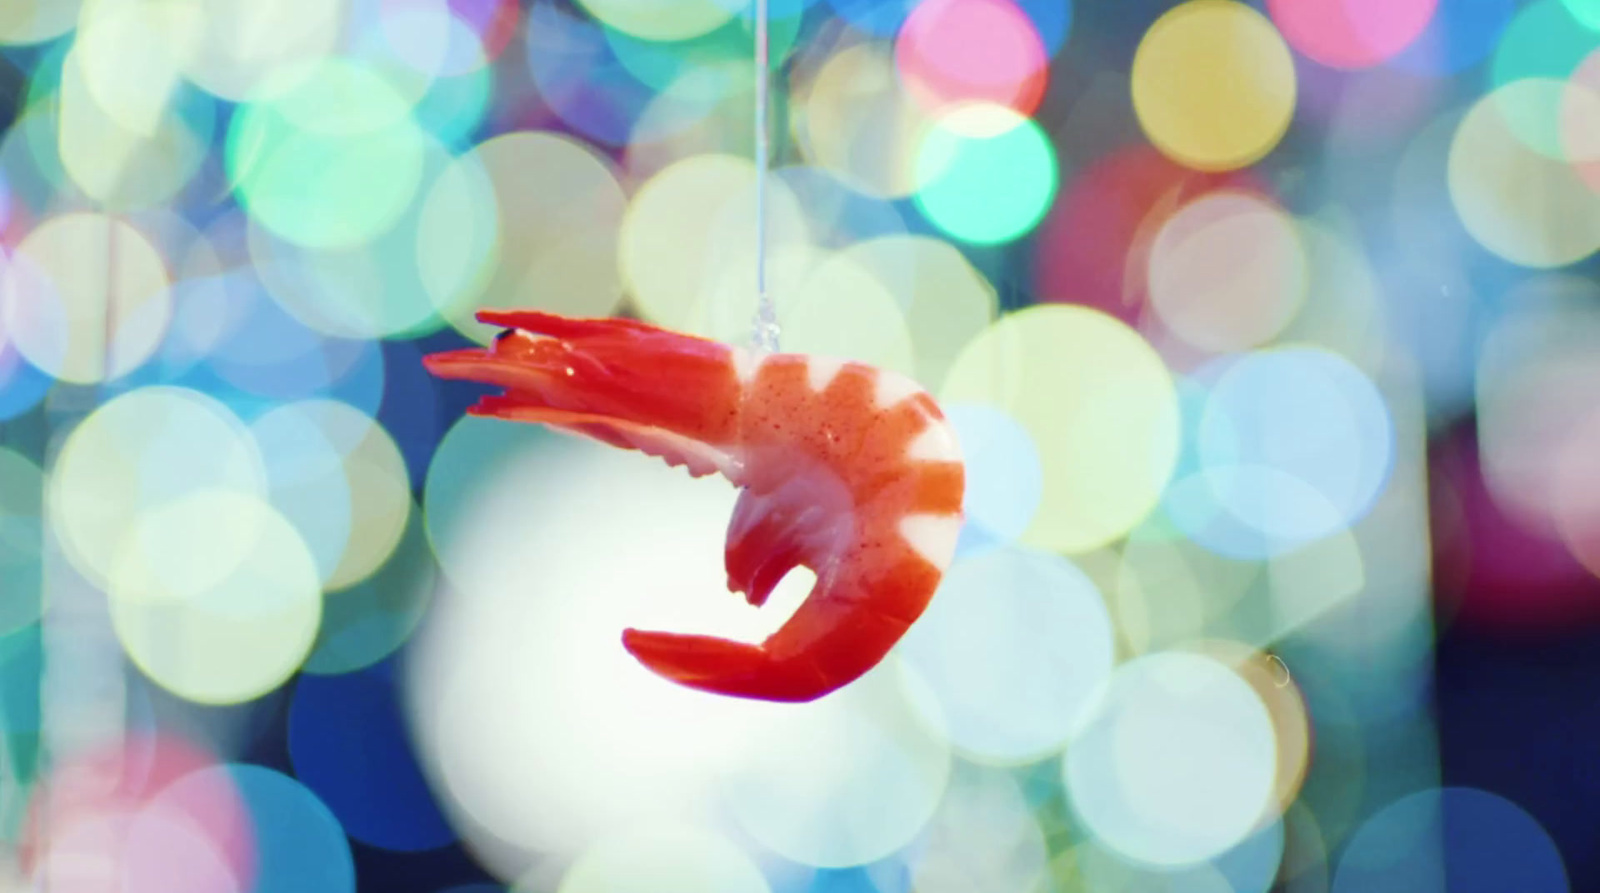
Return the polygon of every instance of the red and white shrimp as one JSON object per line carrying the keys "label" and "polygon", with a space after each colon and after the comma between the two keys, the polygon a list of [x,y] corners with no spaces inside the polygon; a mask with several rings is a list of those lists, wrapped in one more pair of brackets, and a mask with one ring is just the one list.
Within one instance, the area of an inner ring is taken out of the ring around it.
{"label": "red and white shrimp", "polygon": [[905,376],[853,362],[792,354],[758,355],[717,342],[623,319],[572,319],[533,311],[484,311],[477,319],[505,329],[490,347],[441,352],[424,358],[432,374],[500,386],[505,393],[483,398],[469,413],[557,427],[685,466],[696,477],[718,471],[742,490],[729,527],[724,554],[730,589],[760,607],[787,572],[803,564],[818,577],[809,596],[781,628],[759,645],[711,637],[627,629],[622,643],[645,667],[684,686],[731,696],[778,701],[811,701],[853,681],[879,663],[926,608],[955,549],[962,521],[964,469],[956,436],[931,396]]}

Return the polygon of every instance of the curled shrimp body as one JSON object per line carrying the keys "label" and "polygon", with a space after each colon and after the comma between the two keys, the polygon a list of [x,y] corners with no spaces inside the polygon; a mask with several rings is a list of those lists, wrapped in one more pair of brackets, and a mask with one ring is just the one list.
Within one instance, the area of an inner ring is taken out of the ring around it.
{"label": "curled shrimp body", "polygon": [[429,355],[424,364],[435,375],[496,385],[505,392],[482,399],[469,413],[547,425],[657,456],[698,476],[719,472],[742,490],[729,525],[725,553],[729,588],[759,607],[789,570],[802,565],[816,572],[816,586],[788,621],[760,645],[705,636],[627,629],[622,636],[626,649],[653,672],[691,688],[732,696],[777,701],[811,701],[853,681],[879,663],[925,609],[953,555],[961,523],[964,471],[956,437],[931,396],[904,376],[862,364],[796,354],[757,355],[717,342],[623,319],[573,319],[531,311],[484,311],[478,320],[505,329],[491,346]]}

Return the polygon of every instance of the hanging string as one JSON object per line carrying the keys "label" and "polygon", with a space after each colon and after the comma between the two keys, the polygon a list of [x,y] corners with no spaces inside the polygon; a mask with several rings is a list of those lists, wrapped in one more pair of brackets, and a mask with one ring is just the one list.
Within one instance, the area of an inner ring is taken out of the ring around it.
{"label": "hanging string", "polygon": [[755,134],[754,151],[756,167],[755,189],[756,195],[756,245],[755,268],[757,308],[752,334],[753,347],[767,353],[777,353],[779,332],[774,303],[768,288],[766,275],[767,246],[766,192],[769,164],[768,112],[769,108],[769,75],[768,0],[755,0],[755,114]]}

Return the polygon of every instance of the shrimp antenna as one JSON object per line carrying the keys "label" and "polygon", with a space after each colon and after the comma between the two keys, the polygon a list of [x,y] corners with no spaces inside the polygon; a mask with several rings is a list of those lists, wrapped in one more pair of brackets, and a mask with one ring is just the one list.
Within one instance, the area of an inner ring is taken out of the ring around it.
{"label": "shrimp antenna", "polygon": [[778,351],[779,328],[776,317],[775,306],[766,281],[767,228],[766,213],[766,189],[769,165],[769,15],[768,0],[755,0],[754,59],[755,76],[754,151],[756,168],[755,185],[755,224],[756,242],[755,271],[757,298],[757,308],[752,335],[753,346],[760,351],[773,354]]}

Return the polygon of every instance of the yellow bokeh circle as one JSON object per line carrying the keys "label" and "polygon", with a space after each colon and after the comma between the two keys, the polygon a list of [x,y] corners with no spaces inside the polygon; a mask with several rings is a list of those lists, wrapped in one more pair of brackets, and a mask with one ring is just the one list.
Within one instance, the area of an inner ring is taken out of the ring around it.
{"label": "yellow bokeh circle", "polygon": [[1239,191],[1218,191],[1189,203],[1164,221],[1151,246],[1149,260],[1150,303],[1166,327],[1190,345],[1213,353],[1245,350],[1267,342],[1283,330],[1301,306],[1308,288],[1307,260],[1293,219],[1268,199]]}
{"label": "yellow bokeh circle", "polygon": [[[651,177],[634,196],[622,224],[619,259],[625,287],[647,319],[657,324],[707,337],[744,339],[756,306],[755,167],[748,159],[724,154],[703,154],[680,160]],[[800,285],[815,259],[805,218],[792,192],[781,183],[769,183],[766,196],[767,282],[776,302],[784,302],[783,291]]]}
{"label": "yellow bokeh circle", "polygon": [[856,243],[841,251],[838,257],[866,271],[899,306],[909,327],[916,368],[915,376],[926,388],[938,388],[962,347],[994,320],[998,303],[994,286],[976,269],[961,251],[946,241],[922,235],[886,235]]}
{"label": "yellow bokeh circle", "polygon": [[1024,426],[1037,444],[1043,471],[1042,503],[1022,540],[1028,544],[1070,553],[1088,551],[1125,535],[1152,510],[1174,470],[1179,450],[1179,411],[1175,384],[1158,354],[1138,333],[1109,315],[1080,305],[1037,305],[1003,317],[971,341],[956,359],[940,393],[942,400],[997,405]]}
{"label": "yellow bokeh circle", "polygon": [[152,680],[180,697],[203,704],[236,704],[262,696],[286,681],[310,652],[320,622],[322,606],[320,582],[312,555],[294,527],[262,499],[237,492],[211,490],[197,492],[142,513],[116,555],[108,591],[113,626],[130,659]]}
{"label": "yellow bokeh circle", "polygon": [[310,544],[324,588],[331,592],[347,588],[367,578],[391,556],[405,529],[412,502],[405,461],[388,432],[378,421],[346,403],[326,398],[284,404],[255,419],[251,426],[267,466],[272,504],[287,518]]}
{"label": "yellow bokeh circle", "polygon": [[[154,91],[158,101],[153,109],[119,113],[90,92],[86,70],[87,61],[76,48],[63,58],[57,108],[58,117],[57,146],[62,171],[88,196],[108,210],[145,209],[167,203],[199,174],[209,153],[210,133],[195,125],[193,112],[187,116],[169,98],[170,88]],[[140,118],[135,127],[126,122],[131,118]]]}
{"label": "yellow bokeh circle", "polygon": [[782,350],[852,360],[909,375],[914,371],[913,343],[905,314],[896,297],[872,271],[846,251],[830,255],[816,265],[796,288],[784,290],[776,309],[782,325]]}
{"label": "yellow bokeh circle", "polygon": [[100,0],[85,5],[80,16],[72,54],[77,57],[86,94],[116,124],[137,134],[151,135],[177,87],[181,67],[194,50],[203,13],[200,4],[190,0],[161,3],[122,3]]}
{"label": "yellow bokeh circle", "polygon": [[1146,32],[1135,55],[1131,76],[1133,105],[1140,124],[1152,144],[1179,163],[1203,171],[1233,170],[1252,164],[1271,152],[1286,132],[1296,103],[1296,75],[1289,49],[1270,21],[1251,7],[1233,0],[1192,0],[1166,12]]}
{"label": "yellow bokeh circle", "polygon": [[141,517],[167,503],[201,491],[223,490],[261,499],[267,492],[266,474],[251,433],[228,408],[211,397],[189,389],[165,386],[142,388],[117,397],[99,407],[72,430],[61,447],[48,478],[47,498],[50,521],[74,569],[93,582],[104,585],[111,575],[112,566]]}
{"label": "yellow bokeh circle", "polygon": [[721,151],[753,158],[753,136],[750,125],[754,112],[754,67],[747,61],[729,58],[685,64],[680,74],[665,83],[643,107],[629,129],[627,152],[623,160],[628,181],[639,184],[676,161],[695,155]]}
{"label": "yellow bokeh circle", "polygon": [[1577,262],[1600,248],[1600,196],[1586,184],[1579,171],[1564,160],[1540,152],[1521,137],[1513,126],[1516,110],[1559,103],[1568,90],[1564,82],[1542,78],[1513,81],[1480,99],[1460,122],[1450,148],[1448,164],[1449,196],[1460,220],[1472,237],[1488,250],[1513,263],[1532,268],[1554,268]]}
{"label": "yellow bokeh circle", "polygon": [[1221,639],[1206,639],[1190,643],[1184,650],[1212,658],[1232,670],[1252,688],[1266,708],[1274,726],[1276,746],[1276,771],[1273,796],[1259,821],[1264,825],[1283,818],[1298,796],[1309,766],[1311,729],[1307,705],[1289,664],[1276,656],[1237,641]]}
{"label": "yellow bokeh circle", "polygon": [[807,159],[856,189],[876,197],[897,198],[908,196],[916,187],[914,156],[932,122],[901,80],[890,49],[876,44],[859,44],[833,54],[797,92],[796,140]]}
{"label": "yellow bokeh circle", "polygon": [[315,0],[276,0],[268,7],[255,0],[205,0],[199,7],[201,14],[197,36],[183,66],[185,76],[196,85],[221,98],[237,102],[262,100],[293,88],[315,72],[316,64],[332,54],[340,39],[347,13],[346,4]]}
{"label": "yellow bokeh circle", "polygon": [[1152,521],[1133,531],[1121,551],[1114,587],[1107,594],[1126,648],[1134,656],[1171,648],[1195,639],[1233,616],[1252,588],[1260,585],[1262,569],[1259,563],[1228,558],[1211,552],[1165,524]]}
{"label": "yellow bokeh circle", "polygon": [[47,41],[66,33],[76,25],[80,9],[80,0],[8,0],[0,5],[0,44],[32,44]]}
{"label": "yellow bokeh circle", "polygon": [[0,276],[0,326],[8,332],[11,342],[28,361],[58,379],[79,385],[116,379],[147,361],[164,335],[173,311],[166,266],[156,247],[136,228],[114,217],[91,213],[68,213],[44,221],[20,242]]}
{"label": "yellow bokeh circle", "polygon": [[[418,236],[424,276],[434,294],[451,294],[443,310],[460,332],[486,344],[499,330],[473,321],[472,314],[482,308],[533,308],[576,317],[610,316],[621,300],[622,288],[617,259],[618,236],[627,199],[610,164],[593,149],[575,139],[557,133],[524,131],[501,135],[481,143],[440,176],[439,185],[451,191],[429,194]],[[437,287],[439,270],[474,268],[478,263],[434,262],[430,255],[452,258],[480,256],[491,245],[494,259],[480,282],[468,283],[455,274],[442,277],[452,285]]]}

